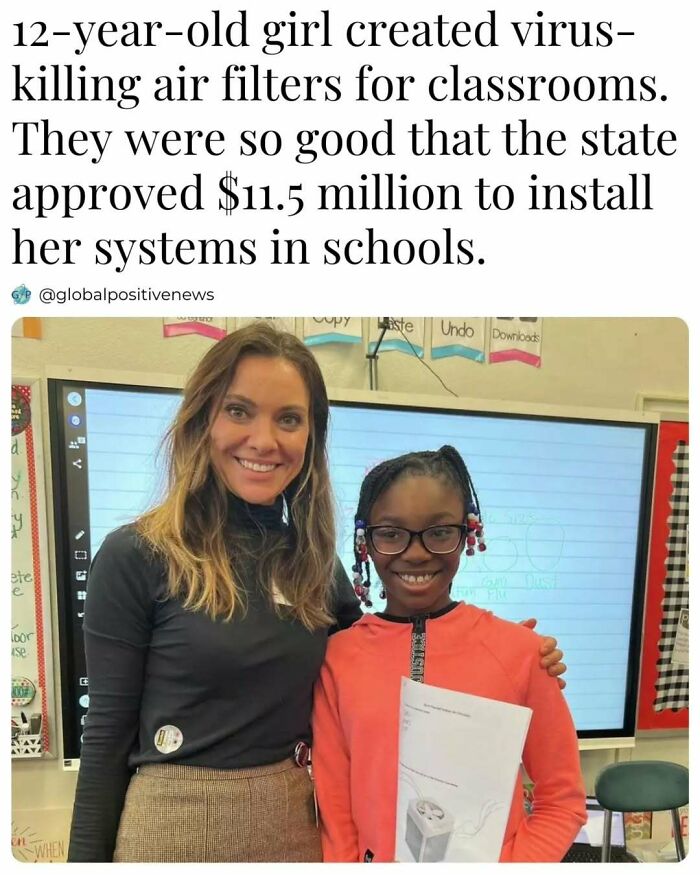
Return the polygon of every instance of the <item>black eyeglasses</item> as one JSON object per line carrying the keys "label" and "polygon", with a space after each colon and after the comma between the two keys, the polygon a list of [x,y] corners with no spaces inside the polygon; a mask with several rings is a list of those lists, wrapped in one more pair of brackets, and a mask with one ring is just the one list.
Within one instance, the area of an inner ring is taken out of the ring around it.
{"label": "black eyeglasses", "polygon": [[397,555],[404,552],[409,546],[413,538],[417,536],[426,550],[433,554],[450,554],[459,549],[467,532],[467,526],[463,524],[448,524],[446,525],[435,525],[419,531],[413,531],[401,527],[382,525],[368,526],[366,530],[371,544],[376,552],[385,555]]}

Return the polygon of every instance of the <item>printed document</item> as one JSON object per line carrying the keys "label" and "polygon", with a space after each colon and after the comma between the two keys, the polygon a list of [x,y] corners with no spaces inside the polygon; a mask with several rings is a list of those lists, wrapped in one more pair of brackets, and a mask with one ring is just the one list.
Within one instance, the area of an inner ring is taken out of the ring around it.
{"label": "printed document", "polygon": [[396,859],[402,862],[496,862],[499,857],[531,715],[531,709],[485,698],[435,687],[403,678],[401,698],[396,840]]}

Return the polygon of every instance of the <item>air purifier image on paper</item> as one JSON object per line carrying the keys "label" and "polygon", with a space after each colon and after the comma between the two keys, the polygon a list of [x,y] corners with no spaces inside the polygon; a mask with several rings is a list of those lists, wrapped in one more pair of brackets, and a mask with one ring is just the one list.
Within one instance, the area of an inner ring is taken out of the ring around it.
{"label": "air purifier image on paper", "polygon": [[406,828],[406,842],[416,862],[439,862],[444,860],[454,828],[454,817],[432,798],[414,798],[408,804]]}

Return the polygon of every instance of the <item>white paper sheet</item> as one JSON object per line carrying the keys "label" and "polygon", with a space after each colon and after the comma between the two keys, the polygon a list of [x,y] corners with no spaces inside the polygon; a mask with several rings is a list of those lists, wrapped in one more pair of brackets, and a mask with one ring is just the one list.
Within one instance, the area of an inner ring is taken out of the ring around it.
{"label": "white paper sheet", "polygon": [[689,610],[682,610],[680,614],[675,637],[674,646],[671,657],[671,662],[675,665],[685,667],[689,667]]}
{"label": "white paper sheet", "polygon": [[418,683],[404,677],[402,683],[396,835],[396,859],[402,862],[483,862],[498,861],[525,740],[532,711],[528,708]]}

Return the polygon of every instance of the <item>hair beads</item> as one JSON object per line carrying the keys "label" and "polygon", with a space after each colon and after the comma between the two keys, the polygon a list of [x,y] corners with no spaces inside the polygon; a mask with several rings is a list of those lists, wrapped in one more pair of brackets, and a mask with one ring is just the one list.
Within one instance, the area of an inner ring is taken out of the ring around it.
{"label": "hair beads", "polygon": [[472,505],[466,521],[468,531],[466,541],[467,546],[466,555],[472,556],[475,552],[475,545],[479,552],[486,551],[486,546],[483,533],[483,525],[481,521],[480,516],[475,505]]}
{"label": "hair beads", "polygon": [[[370,568],[365,535],[365,523],[360,519],[356,518],[355,523],[355,534],[354,545],[355,563],[352,568],[353,574],[353,584],[356,594],[367,607],[372,607],[372,603],[369,597],[369,592],[371,584],[370,573]],[[362,575],[363,565],[366,573],[366,583]]]}

